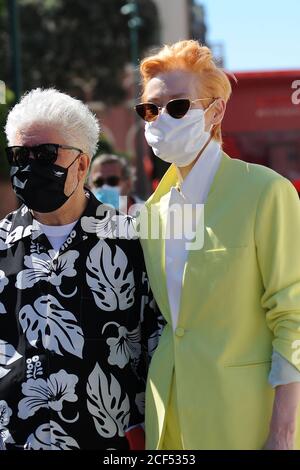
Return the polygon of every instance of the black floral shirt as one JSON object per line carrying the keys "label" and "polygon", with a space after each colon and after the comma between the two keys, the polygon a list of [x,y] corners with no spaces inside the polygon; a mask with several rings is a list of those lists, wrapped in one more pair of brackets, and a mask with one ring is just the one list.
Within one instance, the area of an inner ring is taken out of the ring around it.
{"label": "black floral shirt", "polygon": [[149,359],[156,346],[162,325],[161,319],[156,312],[145,269],[140,243],[130,235],[132,221],[128,216],[116,215],[123,238],[110,236],[114,227],[109,209],[97,201],[92,194],[87,192],[88,202],[86,210],[59,251],[55,252],[26,206],[7,216],[0,224],[0,435],[8,449],[128,449],[128,441],[125,434],[130,428],[143,421],[145,383]]}

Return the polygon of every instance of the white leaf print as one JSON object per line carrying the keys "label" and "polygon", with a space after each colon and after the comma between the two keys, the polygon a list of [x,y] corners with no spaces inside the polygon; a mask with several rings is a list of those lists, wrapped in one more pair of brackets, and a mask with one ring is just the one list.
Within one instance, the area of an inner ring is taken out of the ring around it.
{"label": "white leaf print", "polygon": [[[2,293],[5,287],[8,283],[9,282],[7,277],[5,275],[4,271],[0,270],[0,294]],[[7,313],[5,308],[2,302],[0,302],[0,314],[4,314]]]}
{"label": "white leaf print", "polygon": [[33,415],[41,408],[47,407],[57,412],[63,411],[63,401],[74,402],[79,399],[75,393],[75,387],[78,381],[78,377],[73,374],[69,374],[63,369],[57,373],[51,374],[47,380],[41,378],[35,379],[37,380],[31,378],[22,384],[22,392],[25,397],[19,402],[18,409],[18,417],[25,419]]}
{"label": "white leaf print", "polygon": [[22,357],[15,349],[12,345],[5,341],[0,339],[0,365],[3,366],[9,365],[16,361]]}
{"label": "white leaf print", "polygon": [[18,273],[16,283],[16,287],[19,289],[31,288],[35,283],[42,280],[46,280],[55,286],[60,286],[62,281],[63,276],[70,277],[76,276],[76,271],[74,267],[75,260],[79,257],[79,252],[75,250],[69,250],[57,257],[56,264],[53,264],[53,260],[56,255],[54,250],[49,250],[48,253],[31,253],[31,255],[24,257],[24,265],[28,268]]}
{"label": "white leaf print", "polygon": [[2,367],[0,367],[0,379],[4,378],[10,371],[12,369],[6,369]]}
{"label": "white leaf print", "polygon": [[21,224],[20,226],[17,226],[14,230],[10,232],[7,236],[6,242],[9,246],[19,240],[24,236],[26,236],[30,234],[33,226],[29,225],[25,227],[24,228]]}
{"label": "white leaf print", "polygon": [[13,222],[7,219],[5,219],[1,221],[0,226],[0,250],[6,250],[12,246],[7,243],[7,237],[11,228]]}
{"label": "white leaf print", "polygon": [[[108,363],[112,365],[116,365],[123,369],[130,360],[134,360],[139,358],[141,354],[141,334],[139,326],[134,330],[130,332],[123,326],[119,326],[121,325],[114,323],[118,328],[118,337],[109,337],[106,341],[110,348],[110,354],[108,359]],[[103,327],[102,334],[103,334],[107,326],[109,326],[113,322],[109,322]]]}
{"label": "white leaf print", "polygon": [[63,355],[62,351],[66,351],[78,357],[82,358],[82,353],[84,342],[82,329],[78,325],[75,316],[70,312],[65,310],[55,297],[49,295],[39,297],[34,303],[33,307],[29,305],[24,306],[19,313],[19,320],[22,328],[30,344],[35,348],[38,340],[42,341],[43,346],[47,349],[53,351],[59,355]]}
{"label": "white leaf print", "polygon": [[29,210],[29,209],[28,207],[24,205],[21,209],[21,214],[24,218],[25,214],[27,214]]}
{"label": "white leaf print", "polygon": [[2,293],[5,287],[8,283],[9,282],[7,277],[5,275],[4,271],[0,270],[0,293]]}
{"label": "white leaf print", "polygon": [[132,306],[134,302],[134,295],[135,289],[133,271],[129,269],[128,261],[127,257],[120,247],[116,246],[114,252],[104,240],[100,240],[91,250],[87,259],[87,269],[88,271],[86,276],[87,282],[93,294],[96,303],[98,307],[106,311],[125,310]]}
{"label": "white leaf print", "polygon": [[87,402],[88,409],[93,418],[96,429],[100,436],[107,438],[111,438],[116,435],[123,437],[128,426],[129,420],[129,407],[130,407],[128,395],[123,393],[123,398],[120,385],[114,376],[110,374],[109,380],[97,362],[94,368],[88,379],[87,388],[88,399]]}
{"label": "white leaf print", "polygon": [[79,445],[77,444],[76,440],[66,434],[66,433],[55,421],[50,421],[50,424],[46,423],[39,426],[34,433],[30,434],[26,441],[25,448],[29,450],[70,450],[79,449]]}

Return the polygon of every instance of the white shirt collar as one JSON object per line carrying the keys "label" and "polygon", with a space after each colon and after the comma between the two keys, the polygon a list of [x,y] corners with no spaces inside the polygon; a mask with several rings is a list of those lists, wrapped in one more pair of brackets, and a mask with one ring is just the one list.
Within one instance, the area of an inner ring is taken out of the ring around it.
{"label": "white shirt collar", "polygon": [[[181,185],[180,191],[186,201],[194,204],[205,203],[207,197],[216,172],[218,169],[221,159],[221,148],[219,143],[212,139],[190,172],[184,180]],[[173,193],[173,187],[171,193]]]}

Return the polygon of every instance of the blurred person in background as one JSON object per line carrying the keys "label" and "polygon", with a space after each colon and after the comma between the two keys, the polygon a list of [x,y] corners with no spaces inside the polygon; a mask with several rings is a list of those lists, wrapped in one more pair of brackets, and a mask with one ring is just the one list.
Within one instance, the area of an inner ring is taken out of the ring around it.
{"label": "blurred person in background", "polygon": [[91,164],[89,178],[89,186],[98,200],[104,203],[112,205],[115,209],[119,209],[122,213],[130,213],[133,217],[136,213],[135,204],[142,204],[143,202],[138,196],[133,193],[133,182],[132,169],[129,163],[122,157],[112,154],[103,154],[95,157]]}
{"label": "blurred person in background", "polygon": [[[36,89],[23,96],[9,113],[6,125],[6,134],[9,145],[6,150],[11,169],[12,186],[22,204],[17,211],[9,214],[0,224],[0,436],[7,449],[57,450],[78,449],[137,449],[143,447],[143,410],[145,383],[149,358],[155,346],[158,333],[158,324],[145,271],[142,251],[138,240],[129,236],[120,238],[111,236],[110,225],[111,209],[100,203],[84,185],[90,162],[98,142],[99,126],[95,117],[84,103],[54,89]],[[128,217],[119,216],[119,224],[129,224]]]}
{"label": "blurred person in background", "polygon": [[[140,67],[143,83],[142,103],[136,105],[136,111],[145,121],[145,137],[157,157],[172,164],[146,205],[151,219],[154,210],[158,212],[161,231],[158,239],[143,237],[142,242],[150,283],[156,300],[167,323],[150,366],[146,399],[146,426],[147,448],[153,449],[300,449],[300,370],[299,350],[300,338],[300,208],[297,192],[288,180],[268,168],[231,158],[222,152],[221,124],[231,92],[230,83],[225,73],[215,64],[210,49],[192,40],[175,43],[144,59]],[[168,235],[173,207],[177,206],[176,219],[179,209],[204,204],[204,220],[200,219],[194,236],[204,237],[202,248],[189,249],[184,232],[180,239]]]}

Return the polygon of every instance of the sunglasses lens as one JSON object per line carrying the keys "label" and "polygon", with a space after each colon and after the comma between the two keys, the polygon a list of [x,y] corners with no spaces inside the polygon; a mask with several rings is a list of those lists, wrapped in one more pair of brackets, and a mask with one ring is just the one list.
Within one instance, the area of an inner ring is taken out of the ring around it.
{"label": "sunglasses lens", "polygon": [[106,184],[110,186],[118,186],[120,179],[118,176],[111,176],[106,178],[100,177],[96,178],[96,179],[97,180],[93,181],[93,185],[98,188],[104,186],[102,185]]}
{"label": "sunglasses lens", "polygon": [[93,182],[93,185],[98,188],[98,187],[102,187],[104,183],[104,179],[101,177],[96,178]]}
{"label": "sunglasses lens", "polygon": [[111,177],[107,177],[106,181],[108,185],[114,187],[114,186],[118,186],[119,182],[120,182],[120,178],[117,176],[109,176]]}
{"label": "sunglasses lens", "polygon": [[25,147],[21,147],[15,146],[17,147],[10,147],[6,148],[6,152],[8,159],[10,165],[15,166],[24,166],[28,163],[29,159],[29,149]]}
{"label": "sunglasses lens", "polygon": [[34,148],[34,158],[41,163],[49,164],[55,162],[57,158],[58,150],[58,146],[53,144],[42,144]]}
{"label": "sunglasses lens", "polygon": [[15,166],[24,166],[28,164],[33,159],[45,164],[54,163],[57,158],[58,146],[54,144],[43,144],[35,147],[17,146],[7,147],[6,150],[7,157],[10,165]]}
{"label": "sunglasses lens", "polygon": [[135,106],[135,109],[138,115],[144,120],[149,122],[153,121],[157,118],[159,111],[158,107],[155,104],[151,103],[142,103]]}
{"label": "sunglasses lens", "polygon": [[187,99],[175,99],[171,101],[166,105],[166,107],[167,111],[170,116],[176,119],[179,119],[183,117],[188,111],[190,107],[190,101]]}

